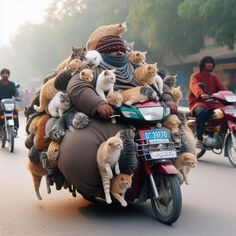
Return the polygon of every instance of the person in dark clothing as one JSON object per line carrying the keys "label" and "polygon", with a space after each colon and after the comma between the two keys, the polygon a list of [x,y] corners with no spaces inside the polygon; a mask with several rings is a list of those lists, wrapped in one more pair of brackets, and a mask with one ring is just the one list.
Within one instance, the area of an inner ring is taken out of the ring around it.
{"label": "person in dark clothing", "polygon": [[[223,90],[227,90],[220,81],[212,72],[215,66],[215,62],[213,58],[209,56],[206,56],[201,59],[199,66],[199,72],[196,72],[191,75],[189,86],[189,106],[191,111],[196,118],[196,124],[197,122],[196,129],[197,139],[196,148],[203,148],[203,133],[205,126],[205,124],[209,119],[213,113],[213,110],[220,107],[221,105],[217,103],[206,102],[210,95],[219,91]],[[204,83],[205,89],[201,88],[198,83]]]}
{"label": "person in dark clothing", "polygon": [[[1,70],[0,74],[2,79],[0,81],[0,101],[3,99],[11,98],[15,97],[16,99],[19,95],[19,94],[14,82],[10,81],[9,80],[10,74],[10,70],[5,68]],[[14,118],[15,128],[16,135],[19,127],[19,124],[18,115],[17,111],[14,111],[14,114],[16,118]],[[4,120],[0,120],[0,126],[1,128],[4,124]],[[3,114],[3,112],[0,107],[0,114]]]}

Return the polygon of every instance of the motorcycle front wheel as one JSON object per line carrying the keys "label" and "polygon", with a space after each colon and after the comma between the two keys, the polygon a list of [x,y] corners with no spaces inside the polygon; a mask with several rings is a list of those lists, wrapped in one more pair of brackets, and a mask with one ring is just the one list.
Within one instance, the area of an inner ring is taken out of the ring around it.
{"label": "motorcycle front wheel", "polygon": [[14,151],[14,131],[13,126],[9,126],[8,129],[8,148],[11,153]]}
{"label": "motorcycle front wheel", "polygon": [[232,141],[233,137],[236,143],[236,132],[234,132],[233,136],[234,137],[230,136],[226,143],[226,146],[225,147],[227,150],[229,162],[230,162],[232,166],[236,168],[236,147],[234,147],[233,143],[233,139]]}
{"label": "motorcycle front wheel", "polygon": [[161,175],[155,174],[154,178],[159,196],[159,198],[152,197],[151,200],[152,208],[158,220],[165,224],[169,225],[174,223],[175,222],[176,222],[180,215],[182,208],[182,198],[181,191],[178,178],[174,175]]}

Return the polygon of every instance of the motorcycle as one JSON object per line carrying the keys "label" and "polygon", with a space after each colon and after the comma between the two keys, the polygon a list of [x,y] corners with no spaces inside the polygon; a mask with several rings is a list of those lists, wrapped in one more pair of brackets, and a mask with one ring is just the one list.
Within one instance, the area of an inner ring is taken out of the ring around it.
{"label": "motorcycle", "polygon": [[4,148],[6,144],[7,141],[8,143],[8,148],[11,153],[14,152],[14,139],[16,135],[15,134],[14,123],[14,119],[17,116],[14,112],[16,108],[15,101],[15,99],[2,99],[0,103],[2,112],[4,113],[1,115],[0,116],[0,120],[4,120],[4,124],[1,128],[0,126],[0,138],[2,141],[2,148]]}
{"label": "motorcycle", "polygon": [[[216,116],[213,115],[210,119],[206,124],[204,131],[203,149],[197,149],[197,159],[201,158],[207,151],[211,151],[216,154],[221,154],[224,150],[224,156],[228,158],[233,167],[236,167],[236,96],[233,92],[229,91],[219,91],[219,92],[212,94],[206,102],[214,102],[218,103],[222,105],[222,107],[214,110],[213,114],[219,114]],[[195,118],[191,118],[186,122],[195,134],[196,128],[196,122]],[[205,85],[201,83],[197,84],[205,91]]]}
{"label": "motorcycle", "polygon": [[180,144],[174,143],[171,137],[170,130],[162,127],[157,129],[156,123],[161,121],[170,114],[170,109],[165,103],[148,101],[144,103],[136,104],[132,106],[122,106],[116,109],[116,113],[113,117],[123,120],[135,126],[136,131],[135,141],[137,144],[137,151],[138,167],[135,172],[132,181],[132,186],[126,193],[125,200],[130,203],[140,203],[145,202],[150,199],[151,201],[152,208],[158,220],[169,225],[177,221],[180,215],[182,207],[182,196],[179,181],[177,175],[179,172],[172,163],[177,159],[180,148]]}

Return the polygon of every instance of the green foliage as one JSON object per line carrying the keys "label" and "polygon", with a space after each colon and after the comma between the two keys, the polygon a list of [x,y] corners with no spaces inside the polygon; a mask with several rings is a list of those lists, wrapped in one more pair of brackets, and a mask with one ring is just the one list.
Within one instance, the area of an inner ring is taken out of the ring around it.
{"label": "green foliage", "polygon": [[236,25],[235,27],[236,19],[236,0],[184,0],[179,7],[179,12],[181,16],[190,19],[194,18],[198,20],[203,22],[204,30],[205,35],[207,35],[215,39],[218,44],[222,46],[227,45],[230,49],[234,49],[234,45],[236,41]]}

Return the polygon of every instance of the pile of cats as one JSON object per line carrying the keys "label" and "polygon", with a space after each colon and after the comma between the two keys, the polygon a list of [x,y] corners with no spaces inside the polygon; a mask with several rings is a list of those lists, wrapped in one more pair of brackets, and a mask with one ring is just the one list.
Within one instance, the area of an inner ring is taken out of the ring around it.
{"label": "pile of cats", "polygon": [[[39,189],[42,177],[46,176],[47,192],[51,193],[51,186],[55,184],[58,191],[63,187],[69,189],[73,196],[76,196],[76,190],[64,177],[57,166],[57,160],[59,156],[59,145],[65,134],[66,130],[73,133],[75,129],[83,129],[89,124],[90,120],[87,115],[76,110],[72,105],[66,90],[68,84],[73,75],[79,73],[79,79],[89,83],[93,82],[94,76],[93,69],[99,66],[102,61],[102,57],[99,52],[95,50],[97,42],[102,38],[109,35],[119,35],[125,32],[127,28],[125,21],[124,23],[99,27],[91,36],[87,43],[86,48],[82,47],[76,48],[72,47],[72,52],[70,56],[57,66],[54,72],[45,77],[42,84],[36,93],[31,105],[25,109],[25,115],[27,119],[26,131],[28,135],[25,141],[25,146],[29,149],[28,156],[28,168],[32,174],[35,191],[38,199],[42,199]],[[134,77],[143,85],[123,91],[114,91],[114,85],[116,81],[115,69],[110,70],[106,69],[99,74],[94,89],[99,96],[109,104],[115,107],[123,105],[130,106],[133,104],[150,100],[158,101],[163,91],[163,83],[165,83],[171,88],[171,92],[178,105],[182,95],[180,87],[175,88],[176,76],[167,76],[163,81],[157,73],[157,63],[151,64],[146,63],[146,52],[136,51],[133,50],[134,43],[126,43],[126,47],[129,60],[135,67]],[[127,205],[124,199],[125,191],[131,186],[132,176],[136,167],[136,146],[134,140],[134,135],[131,130],[125,130],[120,132],[115,136],[102,143],[98,150],[97,157],[97,162],[103,183],[105,196],[107,203],[111,203],[110,191],[123,207]],[[179,129],[178,116],[173,119],[170,117],[165,124],[172,132],[178,143],[180,133]],[[114,147],[114,154],[111,158],[111,162],[115,169],[115,177],[112,172],[111,167],[105,168],[104,158],[107,154],[107,148],[108,144]],[[179,178],[187,183],[185,173],[181,173]],[[181,170],[182,166],[180,163],[177,167]]]}

